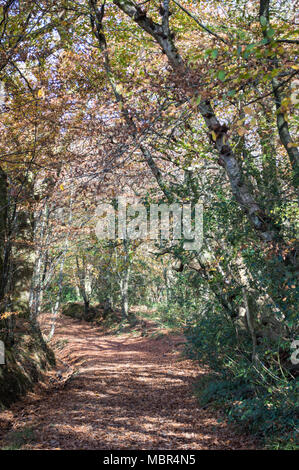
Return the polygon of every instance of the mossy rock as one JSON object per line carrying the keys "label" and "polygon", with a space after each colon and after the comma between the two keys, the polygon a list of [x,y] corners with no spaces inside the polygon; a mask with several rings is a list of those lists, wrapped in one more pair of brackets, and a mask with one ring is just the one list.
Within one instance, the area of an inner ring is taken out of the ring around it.
{"label": "mossy rock", "polygon": [[27,331],[16,336],[14,345],[5,349],[5,364],[0,365],[0,409],[8,406],[19,398],[32,388],[35,383],[41,378],[43,371],[55,365],[55,357],[53,352],[41,338],[28,327]]}
{"label": "mossy rock", "polygon": [[62,314],[68,316],[72,318],[79,319],[83,319],[84,317],[84,305],[81,303],[70,302],[68,303],[63,305],[62,310]]}
{"label": "mossy rock", "polygon": [[89,309],[88,315],[85,315],[84,303],[72,302],[70,302],[62,306],[62,314],[75,319],[88,321],[92,321],[101,314],[98,307],[96,306],[90,306]]}
{"label": "mossy rock", "polygon": [[22,449],[23,446],[32,442],[36,439],[36,434],[33,428],[31,427],[26,426],[22,428],[17,430],[13,430],[8,433],[5,437],[5,442],[6,440],[7,445],[0,450],[17,450]]}

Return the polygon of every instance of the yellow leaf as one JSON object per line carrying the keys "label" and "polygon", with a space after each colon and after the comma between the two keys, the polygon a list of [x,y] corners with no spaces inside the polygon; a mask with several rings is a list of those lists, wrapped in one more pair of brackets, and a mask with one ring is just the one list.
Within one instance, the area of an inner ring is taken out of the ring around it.
{"label": "yellow leaf", "polygon": [[237,132],[240,137],[244,136],[246,132],[246,129],[244,127],[240,127],[242,128],[237,129]]}
{"label": "yellow leaf", "polygon": [[244,107],[243,109],[245,113],[246,114],[250,115],[254,115],[255,113],[253,109],[248,106]]}
{"label": "yellow leaf", "polygon": [[45,92],[44,88],[42,88],[38,90],[38,98],[44,98],[45,96]]}
{"label": "yellow leaf", "polygon": [[64,188],[64,185],[62,184],[61,183],[60,188],[63,192]]}

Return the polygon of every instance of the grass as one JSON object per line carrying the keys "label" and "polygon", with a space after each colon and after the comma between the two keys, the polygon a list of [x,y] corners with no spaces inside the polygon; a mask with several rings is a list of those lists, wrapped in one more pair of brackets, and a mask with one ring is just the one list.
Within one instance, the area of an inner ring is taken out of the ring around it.
{"label": "grass", "polygon": [[35,439],[35,433],[32,427],[24,427],[23,429],[15,431],[11,431],[7,434],[6,438],[7,442],[7,446],[3,447],[1,450],[19,450],[25,445],[31,442]]}

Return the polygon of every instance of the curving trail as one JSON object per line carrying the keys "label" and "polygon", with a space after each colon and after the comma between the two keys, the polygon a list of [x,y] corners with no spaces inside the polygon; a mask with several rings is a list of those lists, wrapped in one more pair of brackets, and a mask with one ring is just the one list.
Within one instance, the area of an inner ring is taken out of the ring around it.
{"label": "curving trail", "polygon": [[[252,449],[256,447],[252,438],[235,434],[233,428],[224,422],[218,422],[219,417],[215,411],[199,408],[196,400],[192,395],[192,384],[199,375],[207,373],[190,360],[182,360],[178,351],[183,338],[167,335],[159,338],[145,337],[135,337],[129,334],[115,336],[105,335],[92,325],[60,317],[54,341],[68,339],[66,347],[58,353],[60,361],[59,370],[47,375],[46,382],[9,409],[0,414],[0,449],[5,442],[6,431],[32,427],[35,435],[33,442],[23,445],[22,449],[190,449]],[[78,373],[69,380],[64,378],[78,368]]]}

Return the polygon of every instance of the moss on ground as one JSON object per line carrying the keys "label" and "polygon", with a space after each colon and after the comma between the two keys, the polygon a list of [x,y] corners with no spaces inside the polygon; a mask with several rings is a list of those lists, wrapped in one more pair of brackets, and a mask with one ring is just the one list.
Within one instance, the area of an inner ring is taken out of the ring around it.
{"label": "moss on ground", "polygon": [[0,450],[20,450],[24,445],[34,441],[35,437],[36,437],[33,428],[29,427],[25,427],[21,429],[14,431],[10,431],[7,435],[5,440],[7,444],[7,445]]}

